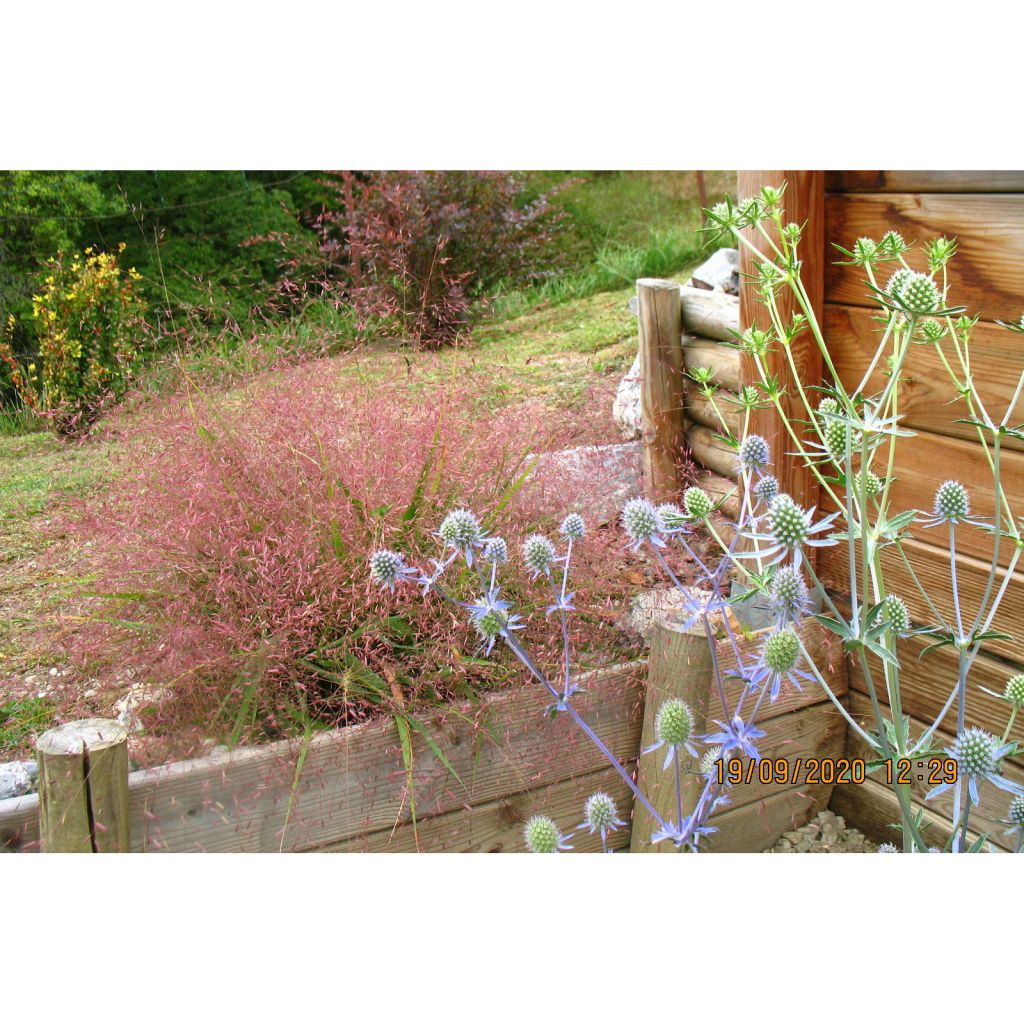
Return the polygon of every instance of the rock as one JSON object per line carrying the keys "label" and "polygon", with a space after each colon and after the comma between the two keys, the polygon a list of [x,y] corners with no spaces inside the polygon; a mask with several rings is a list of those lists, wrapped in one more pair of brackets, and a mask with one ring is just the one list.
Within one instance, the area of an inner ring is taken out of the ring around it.
{"label": "rock", "polygon": [[739,251],[734,248],[720,248],[693,272],[690,284],[694,287],[710,290],[720,290],[732,295],[739,295]]}
{"label": "rock", "polygon": [[126,694],[114,702],[113,709],[118,721],[134,732],[142,731],[144,712],[171,696],[167,688],[156,687],[142,682],[132,683]]}
{"label": "rock", "polygon": [[38,767],[35,761],[12,761],[0,765],[0,799],[7,799],[25,795],[35,791],[38,778]]}
{"label": "rock", "polygon": [[640,356],[638,352],[629,371],[619,383],[613,405],[613,419],[624,440],[640,439],[642,430],[641,417]]}
{"label": "rock", "polygon": [[642,490],[642,454],[639,442],[621,444],[586,446],[527,457],[533,468],[523,489],[521,500],[533,506],[535,510],[562,514],[572,511],[581,513],[591,527],[616,521],[623,504]]}

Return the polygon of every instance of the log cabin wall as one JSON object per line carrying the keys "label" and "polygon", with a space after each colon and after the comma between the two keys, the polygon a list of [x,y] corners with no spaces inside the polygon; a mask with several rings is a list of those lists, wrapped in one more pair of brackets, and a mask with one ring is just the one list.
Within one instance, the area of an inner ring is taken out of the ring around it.
{"label": "log cabin wall", "polygon": [[[956,237],[959,249],[949,268],[950,301],[981,317],[971,343],[971,371],[992,415],[1002,417],[1024,364],[1024,339],[995,324],[995,320],[1017,321],[1024,310],[1024,172],[890,171],[841,171],[825,173],[824,326],[831,356],[845,387],[853,389],[866,369],[880,329],[861,268],[837,265],[833,241],[847,248],[860,236],[878,239],[891,228],[917,244],[906,256],[914,270],[926,270],[923,244],[936,236]],[[936,486],[947,478],[959,479],[970,491],[975,514],[992,516],[995,488],[974,428],[954,422],[967,414],[934,348],[921,345],[912,352],[905,374],[900,410],[904,425],[917,434],[898,443],[894,507],[931,509]],[[968,722],[1002,735],[1006,704],[982,692],[980,686],[1001,692],[1007,678],[1024,663],[1024,575],[1015,571],[995,624],[1015,638],[992,642],[978,658],[968,680]],[[913,732],[918,735],[938,714],[956,679],[956,656],[948,648],[917,660],[926,642],[917,637],[901,642],[903,709],[913,718]],[[945,532],[915,528],[905,547],[918,576],[943,615],[952,615],[951,582]],[[892,839],[887,823],[897,819],[894,799],[886,788],[870,781],[864,786],[836,787],[832,806],[877,838]],[[987,578],[992,541],[982,530],[958,529],[957,571],[966,614],[972,618]],[[917,623],[933,619],[897,554],[883,558],[889,590],[904,597]],[[1024,509],[1024,443],[1008,438],[1003,455],[1003,483],[1014,510]],[[979,816],[971,821],[1001,844],[1008,795],[990,786]],[[818,568],[826,582],[842,593],[850,589],[844,545],[822,550]],[[871,719],[865,682],[855,664],[850,666],[850,707],[868,723]],[[940,810],[934,835],[937,842],[948,807],[940,799],[927,807]],[[1020,761],[1009,766],[1006,775],[1024,780],[1024,767]],[[1024,742],[1024,720],[1010,736]],[[1006,566],[1012,551],[1003,543],[1001,563]],[[880,390],[884,380],[877,374],[868,390]],[[1024,410],[1017,411],[1011,426],[1024,419]],[[941,738],[945,747],[952,738],[947,730]]]}

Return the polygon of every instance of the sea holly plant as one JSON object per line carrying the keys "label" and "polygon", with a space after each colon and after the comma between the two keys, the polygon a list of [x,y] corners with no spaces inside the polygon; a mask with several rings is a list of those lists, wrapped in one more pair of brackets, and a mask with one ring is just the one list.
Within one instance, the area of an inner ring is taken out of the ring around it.
{"label": "sea holly plant", "polygon": [[[731,758],[761,759],[765,733],[758,723],[764,709],[795,688],[820,687],[866,751],[869,771],[894,791],[900,816],[888,851],[937,852],[927,811],[948,802],[947,852],[995,850],[988,833],[975,836],[970,817],[987,790],[1005,802],[1005,834],[1019,853],[1024,845],[1024,788],[1005,774],[1006,759],[1020,752],[1010,733],[1024,701],[1024,674],[1009,677],[1002,692],[989,691],[1006,709],[1005,727],[997,734],[967,721],[967,699],[978,654],[987,642],[1007,640],[997,617],[1024,546],[1024,534],[1001,480],[1001,456],[1007,437],[1024,441],[1024,428],[1011,424],[1024,386],[1024,372],[1005,410],[990,410],[971,373],[971,336],[977,321],[949,295],[948,267],[956,252],[955,240],[938,239],[923,246],[927,272],[915,271],[905,258],[912,245],[892,230],[879,239],[860,238],[839,253],[865,276],[868,294],[878,306],[879,339],[863,376],[851,389],[839,377],[801,277],[801,226],[784,220],[784,188],[768,187],[736,204],[726,201],[705,212],[713,229],[753,253],[757,293],[771,326],[749,328],[735,338],[758,373],[731,401],[740,411],[740,432],[733,434],[710,369],[689,371],[722,425],[721,439],[735,451],[737,491],[716,501],[699,486],[686,489],[679,505],[632,497],[620,512],[626,548],[647,555],[682,594],[683,627],[702,630],[712,652],[712,687],[723,714],[700,731],[690,706],[668,699],[655,712],[657,765],[675,782],[673,811],[660,814],[577,708],[568,622],[576,608],[569,585],[573,548],[586,542],[586,524],[576,512],[565,517],[556,540],[539,533],[528,537],[516,559],[502,538],[487,536],[475,514],[463,508],[450,513],[437,530],[442,552],[429,571],[408,565],[397,551],[377,550],[370,559],[370,576],[385,589],[412,584],[463,609],[487,654],[501,641],[551,699],[549,713],[567,716],[605,756],[653,822],[650,842],[698,852],[716,830],[715,815],[729,804],[732,773],[720,770]],[[951,396],[974,435],[993,483],[994,515],[975,515],[969,491],[957,480],[939,480],[929,509],[896,509],[892,500],[900,441],[914,434],[902,424],[901,385],[919,347],[932,347],[951,380]],[[552,595],[546,614],[559,616],[564,644],[559,672],[550,676],[530,653],[523,621],[504,594],[501,577],[515,562]],[[814,597],[822,603],[816,622],[836,635],[864,678],[872,709],[871,721],[857,721],[839,699],[806,641]],[[903,712],[902,669],[922,646],[925,659],[948,647],[956,654],[956,673],[934,673],[949,690],[937,715],[922,728]],[[595,792],[585,804],[582,823],[569,835],[543,814],[530,819],[524,831],[524,847],[537,853],[568,850],[579,833],[600,834],[604,850],[623,821],[610,795]],[[781,491],[767,440],[750,429],[752,413],[773,407],[795,458],[818,483],[826,513]],[[914,568],[906,541],[914,533],[942,538],[951,569],[948,601],[929,591]],[[989,535],[993,555],[980,596],[972,605],[957,578],[957,550],[967,530]],[[849,595],[831,595],[815,573],[814,550],[839,545],[849,570]],[[754,645],[742,642],[730,605],[760,599],[773,622]],[[793,339],[809,333],[822,356],[827,379],[803,380],[792,351]],[[922,802],[911,795],[908,767],[923,762],[936,766],[940,774]],[[442,579],[456,562],[470,570],[478,592],[464,601]],[[895,558],[910,592],[890,591],[884,570]],[[696,574],[697,585],[685,586],[668,556],[683,556]],[[780,351],[791,376],[785,386],[769,369],[769,356]],[[699,779],[696,799],[684,800],[686,776]],[[784,399],[791,389],[801,414],[789,417]],[[792,295],[796,315],[783,316],[782,294]],[[717,655],[723,643],[730,654],[728,670]],[[730,519],[724,514],[729,497],[739,509]],[[1024,334],[1024,318],[1006,329]]]}

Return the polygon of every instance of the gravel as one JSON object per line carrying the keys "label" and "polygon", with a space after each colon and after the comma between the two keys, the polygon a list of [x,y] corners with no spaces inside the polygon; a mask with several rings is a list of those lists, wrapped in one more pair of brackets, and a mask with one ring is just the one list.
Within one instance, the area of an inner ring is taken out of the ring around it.
{"label": "gravel", "polygon": [[785,832],[773,849],[764,852],[775,853],[860,853],[877,852],[878,847],[855,828],[847,827],[844,818],[824,809],[807,824],[799,829]]}

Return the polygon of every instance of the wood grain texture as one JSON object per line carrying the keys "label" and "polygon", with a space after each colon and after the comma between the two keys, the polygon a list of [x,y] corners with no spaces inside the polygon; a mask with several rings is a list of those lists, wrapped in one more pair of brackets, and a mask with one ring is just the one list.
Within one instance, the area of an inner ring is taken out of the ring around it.
{"label": "wood grain texture", "polygon": [[879,171],[862,170],[858,171],[826,171],[826,189],[830,192],[965,193],[979,193],[1024,192],[1024,171],[1014,170],[891,170]]}
{"label": "wood grain texture", "polygon": [[719,389],[712,399],[708,399],[694,382],[688,382],[684,389],[685,416],[688,420],[708,427],[717,433],[724,434],[727,430],[734,436],[739,436],[742,426],[742,413],[736,402],[734,393],[725,389]]}
{"label": "wood grain texture", "polygon": [[[915,636],[899,641],[897,650],[901,660],[900,683],[901,702],[904,712],[929,723],[936,719],[950,693],[955,689],[958,671],[957,654],[948,647],[921,656],[929,641],[925,637]],[[981,653],[976,659],[968,676],[966,721],[1001,736],[1007,724],[1009,704],[982,691],[982,687],[1001,694],[1008,678],[1017,673],[1018,668]],[[849,680],[851,690],[867,696],[870,691],[858,658],[850,661]],[[888,707],[881,661],[869,654],[869,667],[882,704]],[[1024,745],[1024,723],[1019,716],[1008,737]],[[956,710],[953,706],[945,720],[947,724],[955,721]]]}
{"label": "wood grain texture", "polygon": [[[948,621],[954,621],[948,551],[912,538],[904,543],[908,559],[931,600]],[[882,567],[888,591],[903,597],[915,622],[932,625],[934,618],[898,554],[886,548],[882,555]],[[970,556],[959,556],[958,561],[958,579],[964,616],[973,619],[984,591],[990,565]],[[1016,638],[1024,638],[1024,574],[1015,571],[993,625]],[[821,549],[819,573],[828,588],[844,594],[850,592],[847,553],[845,544]],[[985,643],[985,651],[1014,663],[1023,661],[1021,639],[996,640]],[[996,588],[1005,577],[1005,570],[998,570]]]}
{"label": "wood grain texture", "polygon": [[740,505],[739,496],[739,489],[736,481],[710,471],[705,471],[697,474],[696,484],[704,489],[712,498],[716,502],[725,499],[721,508],[724,514],[735,519],[739,514]]}
{"label": "wood grain texture", "polygon": [[679,288],[681,303],[681,326],[684,331],[709,339],[725,342],[735,341],[735,333],[739,327],[739,299],[723,292],[717,292],[683,285]]}
{"label": "wood grain texture", "polygon": [[[991,519],[995,512],[995,493],[992,474],[980,445],[966,440],[945,437],[923,432],[913,437],[898,438],[895,470],[891,493],[893,511],[918,509],[931,514],[936,490],[943,480],[955,478],[967,488],[970,495],[972,514]],[[1001,454],[1001,479],[1012,508],[1019,513],[1024,512],[1020,502],[1024,494],[1024,452],[1006,451]],[[993,538],[985,531],[969,525],[957,528],[956,547],[958,555],[969,555],[990,563],[994,550]],[[948,548],[948,529],[943,527],[927,528],[915,525],[912,532],[922,541],[941,548]],[[1012,545],[1004,537],[1000,549],[1000,564],[1007,565],[1012,555]],[[884,476],[887,446],[875,456],[872,466]],[[835,504],[828,495],[822,495],[822,508],[831,511],[835,510]]]}
{"label": "wood grain texture", "polygon": [[[847,248],[859,237],[880,238],[886,230],[895,229],[909,242],[920,243],[906,255],[908,263],[916,270],[925,270],[924,242],[941,235],[958,238],[958,251],[949,268],[949,298],[955,305],[966,305],[971,315],[980,314],[983,320],[1018,320],[1024,309],[1024,195],[905,194],[831,194],[826,205],[826,238]],[[861,268],[839,266],[830,258],[826,269],[825,292],[828,301],[857,306],[870,305],[864,284],[865,276]],[[883,270],[883,283],[888,276]]]}
{"label": "wood grain texture", "polygon": [[685,431],[686,445],[696,460],[719,475],[728,479],[735,479],[738,474],[738,468],[736,463],[737,455],[736,451],[720,440],[714,431],[708,427],[692,422]]}
{"label": "wood grain texture", "polygon": [[738,349],[722,343],[684,334],[682,340],[684,365],[687,372],[692,372],[699,369],[710,368],[715,371],[713,379],[719,386],[734,392],[738,391],[742,380],[741,353]]}
{"label": "wood grain texture", "polygon": [[[784,201],[786,222],[806,223],[800,249],[804,262],[802,277],[816,317],[821,323],[824,303],[825,181],[822,171],[740,171],[739,190],[741,198],[754,194],[764,185],[787,185]],[[818,503],[818,486],[811,474],[794,458],[786,454],[793,446],[778,415],[773,408],[756,411],[751,417],[750,432],[763,435],[770,443],[773,459],[772,471],[779,480],[781,490],[806,507]],[[749,280],[756,274],[755,257],[741,246],[740,268],[741,278],[740,313],[741,330],[753,325],[769,329],[770,319],[758,300],[756,285]],[[807,330],[792,343],[792,355],[804,385],[817,386],[823,381],[823,358],[811,334]],[[782,404],[790,421],[802,418],[800,402],[791,383],[791,374],[783,354],[776,350],[767,357],[767,373],[778,376],[788,388]],[[788,290],[783,290],[779,304],[783,322],[787,322],[798,309]],[[751,358],[743,355],[742,375],[745,382],[755,382],[760,378]],[[756,243],[760,236],[749,228],[747,234]]]}
{"label": "wood grain texture", "polygon": [[706,851],[716,853],[759,852],[772,848],[785,832],[799,828],[804,825],[829,804],[831,787],[818,785],[785,789],[772,793],[759,802],[733,808],[716,817],[714,822],[719,831],[709,836],[702,846]]}
{"label": "wood grain texture", "polygon": [[128,729],[117,721],[95,718],[66,723],[44,733],[35,744],[39,767],[39,829],[42,852],[127,852],[129,844],[128,767]]}
{"label": "wood grain texture", "polygon": [[[914,345],[908,358],[900,387],[899,406],[904,426],[945,436],[977,440],[975,428],[954,422],[967,416],[966,406],[956,395],[953,383],[934,348],[929,345]],[[970,347],[972,372],[977,389],[990,412],[998,420],[1002,418],[1024,366],[1024,338],[995,324],[980,322],[974,330]],[[880,325],[872,319],[872,312],[864,308],[826,304],[826,336],[834,363],[844,386],[851,392],[858,386],[869,365],[878,341]],[[869,380],[868,390],[877,393],[884,387],[885,379],[877,370]],[[1024,443],[1008,437],[1003,446],[1011,450],[1024,451]],[[1019,404],[1016,415],[1010,418],[1014,425],[1024,419],[1024,405]],[[950,352],[947,357],[956,362]]]}
{"label": "wood grain texture", "polygon": [[656,502],[675,500],[682,488],[677,456],[682,447],[684,426],[683,409],[683,362],[680,338],[680,301],[678,285],[674,282],[654,279],[639,279],[637,284],[641,394],[641,438],[643,454],[644,486],[646,496]]}

